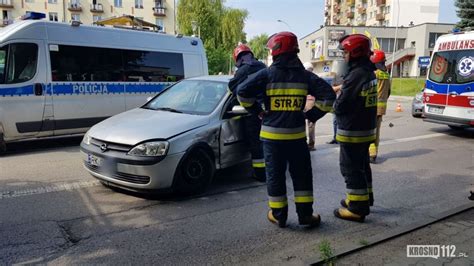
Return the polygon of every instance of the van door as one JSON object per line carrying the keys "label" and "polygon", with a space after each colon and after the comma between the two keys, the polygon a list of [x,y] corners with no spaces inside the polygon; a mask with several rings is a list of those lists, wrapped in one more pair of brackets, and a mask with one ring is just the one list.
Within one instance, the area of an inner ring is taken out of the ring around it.
{"label": "van door", "polygon": [[46,71],[44,41],[18,40],[13,43],[4,44],[0,48],[0,132],[2,129],[6,141],[10,140],[33,137],[46,128],[43,121],[43,117],[45,101],[46,79]]}
{"label": "van door", "polygon": [[448,90],[447,109],[446,115],[460,119],[460,121],[465,120],[469,120],[469,122],[473,120],[472,108],[474,107],[474,103],[472,99],[474,95],[473,89],[474,79],[474,58],[473,56],[474,50],[470,49],[471,50],[461,50],[453,52],[451,55],[452,72],[450,77],[451,81]]}
{"label": "van door", "polygon": [[118,49],[113,49],[67,45],[49,44],[49,52],[51,63],[52,93],[54,110],[54,135],[82,133],[95,124],[111,116],[125,111],[125,104],[122,55],[122,51]]}

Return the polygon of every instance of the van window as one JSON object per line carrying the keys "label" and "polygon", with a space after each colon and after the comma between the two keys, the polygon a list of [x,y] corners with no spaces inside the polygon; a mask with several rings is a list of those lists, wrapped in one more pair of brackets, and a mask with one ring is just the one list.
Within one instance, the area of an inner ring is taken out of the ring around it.
{"label": "van window", "polygon": [[183,58],[182,54],[176,53],[141,51],[77,46],[59,45],[59,51],[50,51],[52,74],[52,81],[89,81],[112,82],[124,81],[133,82],[174,82],[184,78],[184,73]]}
{"label": "van window", "polygon": [[122,71],[123,67],[122,60],[122,52],[118,49],[112,49],[85,47],[77,46],[59,45],[59,51],[50,51],[52,76],[52,81],[123,81]]}
{"label": "van window", "polygon": [[176,53],[157,52],[137,51],[130,51],[125,51],[125,69],[126,81],[137,81],[144,82],[148,81],[155,82],[175,82],[184,78],[183,55]]}
{"label": "van window", "polygon": [[11,84],[25,82],[31,80],[35,75],[37,70],[38,48],[37,44],[27,43],[16,43],[5,46],[0,49],[0,82],[2,83]]}
{"label": "van window", "polygon": [[472,55],[474,50],[469,50],[449,51],[439,52],[434,54],[430,69],[429,76],[428,76],[430,80],[440,83],[450,83],[459,84],[466,83],[474,81],[474,58]]}

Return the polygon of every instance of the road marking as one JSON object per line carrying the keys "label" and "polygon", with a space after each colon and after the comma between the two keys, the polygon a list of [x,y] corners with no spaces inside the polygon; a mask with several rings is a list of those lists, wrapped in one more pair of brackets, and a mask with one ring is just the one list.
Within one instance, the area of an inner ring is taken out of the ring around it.
{"label": "road marking", "polygon": [[53,192],[66,191],[70,191],[79,189],[83,188],[96,186],[100,184],[100,182],[95,180],[90,181],[85,181],[69,183],[65,183],[56,185],[27,189],[11,191],[0,191],[0,200],[5,199],[19,197],[49,193]]}
{"label": "road marking", "polygon": [[435,134],[431,134],[425,135],[412,137],[397,139],[384,141],[379,144],[380,145],[387,145],[401,143],[407,142],[424,139],[428,139],[437,137],[446,136],[446,134],[440,133],[433,133]]}

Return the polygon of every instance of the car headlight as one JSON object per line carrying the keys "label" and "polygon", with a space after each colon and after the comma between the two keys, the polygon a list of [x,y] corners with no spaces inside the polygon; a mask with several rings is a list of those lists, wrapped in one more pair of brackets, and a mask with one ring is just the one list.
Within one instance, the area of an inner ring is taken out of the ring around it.
{"label": "car headlight", "polygon": [[170,144],[166,141],[155,141],[151,142],[148,142],[140,144],[132,148],[128,153],[128,155],[139,156],[162,156],[166,155],[169,145]]}
{"label": "car headlight", "polygon": [[416,100],[420,102],[423,100],[423,94],[417,94],[415,97]]}
{"label": "car headlight", "polygon": [[86,133],[83,138],[82,142],[86,144],[86,145],[90,145],[91,140],[92,138]]}

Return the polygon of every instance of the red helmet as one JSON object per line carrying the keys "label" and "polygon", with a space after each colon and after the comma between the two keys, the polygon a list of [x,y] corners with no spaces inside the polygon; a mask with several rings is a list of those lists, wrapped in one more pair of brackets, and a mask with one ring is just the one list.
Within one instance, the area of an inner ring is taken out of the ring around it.
{"label": "red helmet", "polygon": [[281,32],[273,35],[268,39],[266,47],[270,49],[271,50],[271,54],[272,56],[276,56],[280,54],[285,53],[293,52],[297,53],[299,52],[298,45],[297,36],[290,32]]}
{"label": "red helmet", "polygon": [[251,49],[246,45],[244,44],[240,44],[234,49],[233,56],[234,61],[238,61],[237,60],[239,56],[242,52],[248,52],[252,53]]}
{"label": "red helmet", "polygon": [[375,64],[383,62],[386,60],[385,54],[383,50],[375,50],[374,49],[373,54],[370,58],[371,62]]}
{"label": "red helmet", "polygon": [[371,43],[370,39],[366,36],[362,34],[353,34],[342,37],[339,41],[341,43],[339,44],[339,48],[346,51],[350,53],[350,58],[369,57],[371,53],[370,49],[371,47]]}

